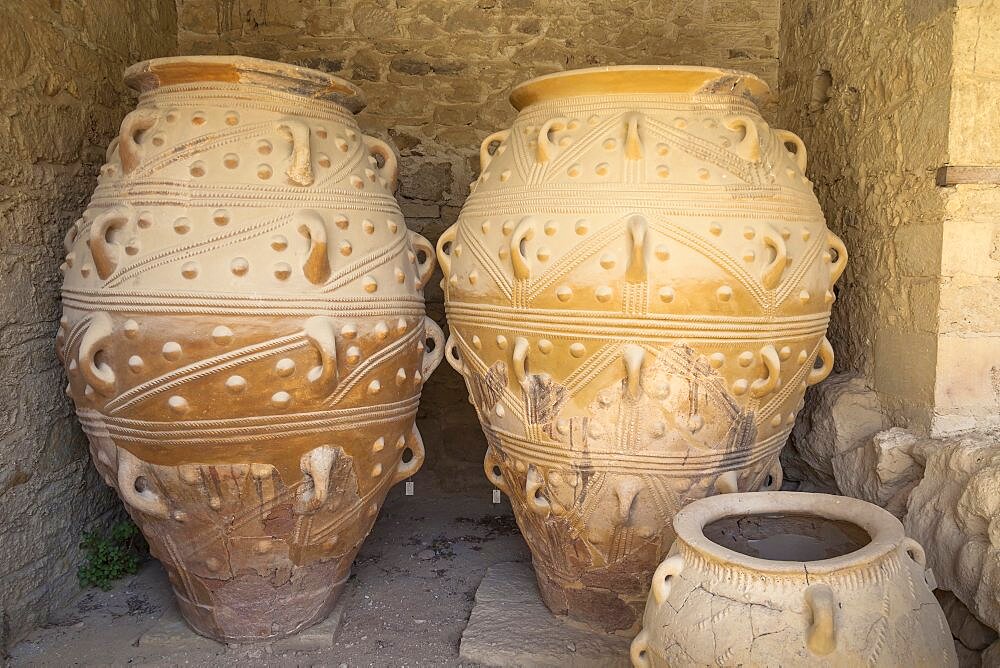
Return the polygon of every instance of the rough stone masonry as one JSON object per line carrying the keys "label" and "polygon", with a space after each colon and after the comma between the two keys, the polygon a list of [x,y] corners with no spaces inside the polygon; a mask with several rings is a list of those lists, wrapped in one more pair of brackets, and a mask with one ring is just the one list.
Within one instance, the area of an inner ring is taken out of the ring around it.
{"label": "rough stone masonry", "polygon": [[6,645],[47,618],[50,612],[79,591],[75,573],[79,560],[78,544],[84,531],[105,525],[120,512],[120,504],[90,463],[85,440],[64,390],[66,382],[53,345],[59,317],[58,297],[64,233],[85,208],[107,146],[133,102],[122,81],[122,69],[136,60],[171,54],[175,48],[176,10],[172,0],[28,0],[0,4],[0,135],[0,359],[0,553],[0,657]]}

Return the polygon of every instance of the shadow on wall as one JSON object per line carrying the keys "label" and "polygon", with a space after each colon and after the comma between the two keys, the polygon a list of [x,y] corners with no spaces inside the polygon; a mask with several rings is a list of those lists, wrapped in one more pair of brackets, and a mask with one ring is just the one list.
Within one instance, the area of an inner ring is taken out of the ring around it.
{"label": "shadow on wall", "polygon": [[[515,112],[506,99],[512,86],[534,76],[566,69],[618,64],[680,64],[717,66],[748,70],[761,76],[773,86],[777,77],[779,0],[712,0],[696,3],[673,0],[625,0],[621,2],[587,3],[573,0],[309,0],[281,3],[258,0],[178,0],[178,54],[238,54],[288,62],[335,73],[361,86],[369,102],[359,121],[366,132],[391,139],[401,152],[400,190],[397,194],[408,226],[434,242],[456,220],[470,183],[478,174],[478,145],[488,135],[511,124]],[[445,481],[453,465],[481,463],[486,445],[461,377],[444,363],[424,388],[418,423],[428,445],[426,468]],[[426,288],[428,314],[445,328],[440,272]]]}
{"label": "shadow on wall", "polygon": [[26,0],[0,3],[0,105],[4,110],[0,126],[0,277],[0,376],[6,389],[0,395],[0,662],[6,646],[40,623],[80,589],[75,574],[79,559],[78,544],[84,531],[107,527],[123,509],[89,462],[86,442],[64,391],[67,381],[55,352],[64,233],[82,212],[93,189],[107,146],[133,102],[121,78],[125,67],[136,60],[171,55],[175,45],[176,18],[174,0],[75,1]]}

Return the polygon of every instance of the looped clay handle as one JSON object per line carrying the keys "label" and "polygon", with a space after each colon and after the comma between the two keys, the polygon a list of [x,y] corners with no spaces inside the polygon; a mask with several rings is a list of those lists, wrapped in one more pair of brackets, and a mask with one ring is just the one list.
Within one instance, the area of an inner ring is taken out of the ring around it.
{"label": "looped clay handle", "polygon": [[139,133],[151,129],[158,119],[158,114],[151,110],[138,109],[126,116],[121,125],[117,146],[123,172],[128,174],[138,167],[142,159],[142,150],[136,140]]}
{"label": "looped clay handle", "polygon": [[651,668],[652,664],[648,654],[649,634],[644,628],[633,640],[630,647],[630,656],[631,662],[634,668]]}
{"label": "looped clay handle", "polygon": [[484,469],[486,476],[493,485],[507,495],[510,496],[506,482],[501,472],[497,473],[494,469],[500,470],[494,450],[490,446],[484,458]]}
{"label": "looped clay handle", "polygon": [[806,385],[810,386],[820,382],[826,378],[831,372],[833,368],[834,358],[834,351],[828,339],[824,337],[820,345],[818,356],[822,363],[822,367],[812,369],[806,378]]}
{"label": "looped clay handle", "polygon": [[653,575],[651,589],[652,596],[658,605],[663,605],[669,596],[672,585],[672,579],[683,571],[684,567],[683,557],[676,554],[666,558],[657,568]]}
{"label": "looped clay handle", "polygon": [[510,130],[503,130],[494,133],[485,138],[481,144],[480,151],[480,170],[484,172],[497,151],[490,151],[491,146],[495,143],[501,143],[507,139],[510,134]]}
{"label": "looped clay handle", "polygon": [[116,375],[114,371],[108,364],[97,362],[97,356],[112,338],[113,332],[113,322],[110,315],[104,312],[97,312],[92,315],[85,333],[81,340],[78,351],[78,362],[81,373],[88,384],[98,393],[102,395],[109,395],[114,392],[116,384]]}
{"label": "looped clay handle", "polygon": [[453,369],[459,373],[463,373],[463,363],[460,356],[459,347],[453,332],[448,338],[445,344],[445,358]]}
{"label": "looped clay handle", "polygon": [[434,246],[423,236],[413,231],[409,231],[409,237],[410,243],[415,252],[424,254],[424,262],[417,261],[418,282],[417,289],[423,288],[427,283],[433,273],[436,266],[436,254]]}
{"label": "looped clay handle", "polygon": [[528,507],[537,514],[544,516],[548,515],[551,509],[551,503],[542,495],[542,489],[544,485],[544,478],[532,463],[527,470],[525,489],[525,496]]}
{"label": "looped clay handle", "polygon": [[811,614],[812,621],[806,632],[806,644],[810,651],[819,656],[830,654],[836,647],[836,639],[835,616],[836,602],[833,592],[829,586],[824,584],[817,584],[808,588],[805,593],[805,603]]}
{"label": "looped clay handle", "polygon": [[406,445],[412,451],[412,456],[409,462],[400,461],[393,484],[411,476],[417,472],[421,466],[425,458],[425,450],[422,438],[416,426],[417,425],[413,425]]}
{"label": "looped clay handle", "polygon": [[437,259],[446,280],[450,278],[451,272],[451,250],[458,231],[458,222],[449,227],[439,238],[436,249]]}
{"label": "looped clay handle", "polygon": [[[424,382],[428,378],[438,366],[444,356],[446,347],[443,332],[436,322],[425,315],[424,320],[425,337],[424,356],[421,371]],[[433,342],[433,349],[429,350],[426,344],[427,339]]]}
{"label": "looped clay handle", "polygon": [[383,159],[383,165],[379,170],[382,177],[386,179],[389,191],[394,193],[397,189],[399,172],[398,161],[394,150],[387,142],[371,136],[365,135],[364,140],[365,145],[369,154],[378,156]]}
{"label": "looped clay handle", "polygon": [[122,248],[120,244],[109,241],[108,236],[110,232],[117,229],[134,227],[138,217],[136,211],[129,206],[115,206],[96,217],[90,227],[88,243],[98,275],[102,280],[106,280],[116,270],[121,259]]}

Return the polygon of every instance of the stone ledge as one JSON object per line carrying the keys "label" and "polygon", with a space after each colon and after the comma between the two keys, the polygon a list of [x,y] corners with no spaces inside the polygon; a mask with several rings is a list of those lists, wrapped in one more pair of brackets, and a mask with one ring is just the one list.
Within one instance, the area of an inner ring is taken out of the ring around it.
{"label": "stone ledge", "polygon": [[460,661],[496,667],[533,666],[567,666],[594,668],[629,666],[629,638],[604,634],[551,613],[542,602],[531,565],[527,562],[505,562],[489,567],[476,593],[475,602],[469,622],[462,636],[460,650]]}
{"label": "stone ledge", "polygon": [[[197,634],[186,624],[175,605],[171,605],[165,611],[157,623],[139,637],[137,645],[144,648],[169,647],[173,653],[179,650],[190,651],[214,651],[226,645]],[[340,600],[327,618],[321,622],[303,630],[297,634],[271,643],[261,642],[260,646],[269,645],[274,652],[297,651],[310,651],[332,648],[343,620],[345,605],[345,597],[341,596]]]}

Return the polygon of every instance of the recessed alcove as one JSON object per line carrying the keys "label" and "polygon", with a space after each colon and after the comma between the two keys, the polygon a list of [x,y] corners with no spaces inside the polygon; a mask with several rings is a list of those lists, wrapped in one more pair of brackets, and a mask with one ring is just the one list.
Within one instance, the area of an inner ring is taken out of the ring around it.
{"label": "recessed alcove", "polygon": [[[831,229],[843,238],[851,258],[846,272],[829,297],[834,300],[829,336],[838,359],[830,388],[853,384],[849,412],[864,402],[871,433],[855,434],[831,417],[822,385],[808,392],[796,437],[785,452],[785,487],[845,492],[843,478],[872,479],[877,465],[862,457],[815,455],[814,437],[870,444],[875,431],[902,426],[923,439],[994,433],[1000,424],[998,284],[1000,254],[997,77],[1000,26],[987,4],[864,0],[847,6],[810,0],[599,1],[553,0],[161,0],[118,2],[99,0],[31,0],[0,5],[2,90],[0,268],[5,278],[0,304],[0,373],[6,388],[0,405],[0,523],[0,655],[10,651],[16,663],[99,660],[105,643],[117,662],[170,601],[163,576],[145,573],[117,598],[78,590],[81,536],[123,517],[122,506],[94,468],[77,418],[64,392],[67,380],[55,350],[65,235],[87,205],[108,147],[137,98],[121,81],[124,68],[141,60],[172,55],[237,54],[291,63],[335,74],[358,85],[369,101],[358,120],[366,132],[395,145],[400,160],[399,204],[408,227],[434,243],[455,220],[479,171],[480,143],[515,118],[508,93],[525,79],[568,69],[612,65],[699,65],[751,71],[771,87],[775,101],[761,111],[769,126],[796,132],[808,150],[807,174]],[[443,363],[425,385],[417,419],[428,454],[409,495],[402,483],[392,491],[355,565],[339,656],[375,662],[457,663],[458,641],[482,574],[492,563],[529,560],[505,497],[494,503],[494,487],[483,471],[486,442],[461,376]],[[427,314],[447,331],[439,270],[425,286]],[[91,604],[98,607],[105,641],[78,629]],[[906,494],[919,476],[885,502],[905,513]],[[161,661],[167,650],[140,646],[133,655]],[[112,226],[107,243],[129,242]],[[190,221],[176,220],[177,235],[189,232]],[[676,294],[665,287],[657,298],[668,303]],[[137,477],[134,490],[141,495],[150,483]],[[224,210],[215,223],[231,228]]]}

